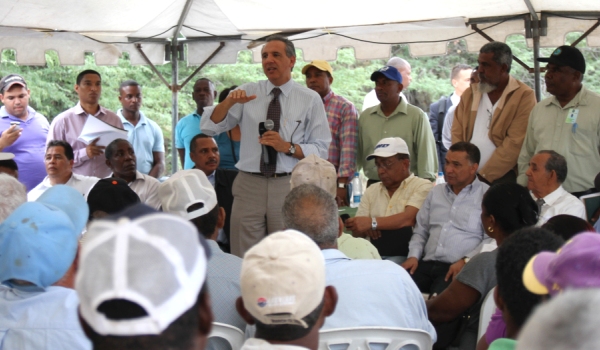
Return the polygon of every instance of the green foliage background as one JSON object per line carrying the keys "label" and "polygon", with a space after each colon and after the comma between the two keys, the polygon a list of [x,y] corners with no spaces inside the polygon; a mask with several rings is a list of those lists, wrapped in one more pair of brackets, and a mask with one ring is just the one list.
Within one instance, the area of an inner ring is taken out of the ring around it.
{"label": "green foliage background", "polygon": [[[171,102],[172,94],[148,66],[132,66],[127,55],[120,59],[117,66],[96,66],[92,54],[86,54],[85,66],[61,66],[57,53],[46,52],[46,67],[17,66],[14,51],[6,50],[1,54],[0,75],[12,73],[21,74],[27,81],[32,93],[30,105],[50,119],[76,104],[78,100],[74,87],[76,75],[84,69],[95,69],[102,74],[103,90],[100,104],[114,111],[120,108],[118,98],[118,86],[123,80],[134,79],[143,86],[143,110],[146,115],[157,122],[162,128],[167,149],[167,174],[170,172],[171,116]],[[477,55],[468,53],[463,40],[448,43],[447,55],[430,57],[411,57],[407,46],[395,46],[391,55],[407,58],[411,64],[413,81],[409,92],[416,104],[427,112],[430,103],[453,91],[450,82],[450,71],[457,63],[477,64]],[[355,59],[353,49],[345,48],[338,51],[337,61],[331,63],[334,70],[334,81],[332,87],[334,92],[351,100],[361,110],[364,96],[374,87],[369,78],[371,73],[385,64],[386,60],[359,61]],[[250,51],[239,52],[237,65],[207,65],[179,94],[179,118],[191,113],[196,108],[191,98],[192,84],[197,78],[206,77],[215,82],[218,92],[230,86],[264,79],[261,64],[253,63]],[[584,54],[587,64],[584,84],[593,91],[600,92],[600,48],[588,48],[583,40],[578,46]],[[514,55],[533,68],[533,52],[527,47],[524,37],[515,35],[508,38],[507,43],[512,48]],[[514,61],[511,75],[533,87],[535,77]],[[304,80],[301,70],[306,63],[302,58],[302,52],[298,51],[297,63],[293,71],[293,79],[303,84]],[[189,67],[182,63],[179,69],[180,83],[198,67]],[[167,79],[171,81],[171,63],[156,67]],[[580,33],[572,33],[567,36],[567,43],[572,43]],[[541,57],[547,56],[554,50],[550,48],[541,50]]]}

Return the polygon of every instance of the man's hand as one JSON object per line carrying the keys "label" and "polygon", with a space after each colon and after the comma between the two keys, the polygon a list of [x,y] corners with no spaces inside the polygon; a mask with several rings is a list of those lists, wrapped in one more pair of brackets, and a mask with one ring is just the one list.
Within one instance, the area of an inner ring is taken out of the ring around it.
{"label": "man's hand", "polygon": [[371,230],[372,224],[372,220],[368,217],[353,217],[355,218],[350,218],[346,220],[346,228],[352,231],[354,236],[365,237],[358,234],[363,234],[367,231]]}
{"label": "man's hand", "polygon": [[414,273],[418,266],[418,259],[414,257],[409,257],[405,262],[401,264],[401,267],[405,268],[411,275]]}
{"label": "man's hand", "polygon": [[453,279],[462,269],[466,263],[463,259],[458,260],[458,261],[451,265],[445,277],[445,278],[446,283],[449,279]]}
{"label": "man's hand", "polygon": [[370,229],[365,232],[367,237],[368,236],[373,240],[379,239],[381,236],[381,231],[379,230],[374,230]]}
{"label": "man's hand", "polygon": [[22,130],[19,126],[15,125],[11,125],[8,129],[4,130],[0,135],[0,150],[2,150],[7,147],[11,146],[20,136],[22,132]]}
{"label": "man's hand", "polygon": [[336,200],[338,205],[338,207],[349,206],[349,204],[347,201],[347,188],[337,188]]}
{"label": "man's hand", "polygon": [[228,100],[231,105],[238,103],[239,103],[243,104],[253,100],[258,96],[255,95],[247,96],[245,90],[238,89],[230,92],[231,93],[227,96],[226,100]]}
{"label": "man's hand", "polygon": [[283,140],[278,132],[272,131],[267,131],[260,137],[259,135],[259,143],[266,146],[270,146],[274,148],[277,152],[288,153],[292,143]]}
{"label": "man's hand", "polygon": [[86,148],[86,152],[87,156],[91,159],[95,157],[104,153],[105,146],[99,146],[95,144],[98,142],[99,138],[95,138]]}

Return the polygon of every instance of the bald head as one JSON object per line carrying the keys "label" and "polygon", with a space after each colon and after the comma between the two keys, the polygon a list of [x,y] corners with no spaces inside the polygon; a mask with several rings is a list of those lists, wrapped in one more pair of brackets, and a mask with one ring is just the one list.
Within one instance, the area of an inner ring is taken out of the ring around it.
{"label": "bald head", "polygon": [[411,73],[411,66],[409,62],[404,59],[397,57],[393,57],[388,61],[387,65],[395,67],[398,70],[402,77],[402,84],[405,91],[409,86],[412,80]]}

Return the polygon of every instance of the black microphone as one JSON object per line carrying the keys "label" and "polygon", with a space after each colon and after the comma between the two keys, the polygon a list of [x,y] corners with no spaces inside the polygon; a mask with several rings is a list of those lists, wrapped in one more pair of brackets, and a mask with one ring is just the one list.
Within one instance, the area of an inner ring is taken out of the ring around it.
{"label": "black microphone", "polygon": [[[274,149],[270,146],[262,145],[263,157],[263,163],[266,164],[274,163],[275,161],[273,157],[276,157],[276,153]],[[268,131],[273,130],[274,124],[273,120],[268,119],[264,122],[259,122],[259,135],[262,137],[264,133]]]}

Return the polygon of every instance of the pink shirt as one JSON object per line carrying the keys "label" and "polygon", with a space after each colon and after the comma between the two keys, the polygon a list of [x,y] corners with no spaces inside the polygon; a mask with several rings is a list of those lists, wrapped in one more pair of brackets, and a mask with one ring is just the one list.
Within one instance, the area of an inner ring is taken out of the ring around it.
{"label": "pink shirt", "polygon": [[[77,140],[88,117],[88,113],[84,111],[78,101],[77,105],[61,113],[52,120],[47,138],[47,143],[52,140],[65,140],[72,146],[74,153],[74,161],[73,172],[77,174],[102,178],[108,177],[112,172],[105,164],[106,159],[104,155],[100,155],[90,159],[87,155],[85,147],[87,146],[84,142]],[[123,128],[120,118],[114,113],[100,106],[99,110],[94,116],[103,121],[116,127]]]}

